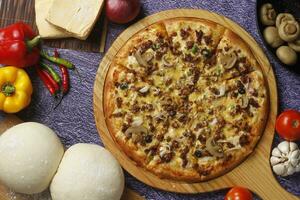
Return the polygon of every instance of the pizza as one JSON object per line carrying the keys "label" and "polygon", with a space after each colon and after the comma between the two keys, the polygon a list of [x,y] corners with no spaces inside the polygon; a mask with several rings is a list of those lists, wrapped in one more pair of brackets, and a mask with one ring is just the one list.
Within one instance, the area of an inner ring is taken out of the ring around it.
{"label": "pizza", "polygon": [[110,133],[121,149],[138,165],[148,170],[161,178],[166,178],[181,181],[194,182],[205,181],[221,175],[232,169],[244,160],[254,149],[263,132],[268,112],[268,97],[267,88],[262,71],[257,61],[247,44],[237,34],[221,25],[211,21],[197,18],[174,18],[154,23],[132,36],[112,59],[105,81],[104,94],[104,112],[106,123]]}

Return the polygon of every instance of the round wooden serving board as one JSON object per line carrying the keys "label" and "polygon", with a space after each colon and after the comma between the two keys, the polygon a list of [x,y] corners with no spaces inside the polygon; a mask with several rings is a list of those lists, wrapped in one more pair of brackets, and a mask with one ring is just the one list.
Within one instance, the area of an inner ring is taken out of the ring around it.
{"label": "round wooden serving board", "polygon": [[[98,131],[107,149],[111,151],[121,164],[128,172],[139,180],[153,187],[168,191],[183,193],[192,193],[207,192],[231,187],[237,185],[241,185],[246,187],[257,193],[261,197],[266,200],[283,199],[299,199],[284,190],[274,178],[269,162],[269,157],[274,134],[274,124],[277,113],[277,92],[276,83],[273,71],[267,58],[255,40],[242,28],[239,25],[227,18],[211,12],[203,10],[178,9],[165,11],[147,17],[126,29],[115,41],[108,51],[101,63],[98,70],[94,86],[94,109],[95,119]],[[207,19],[218,23],[232,30],[236,33],[248,43],[261,66],[269,88],[270,98],[270,110],[267,123],[264,134],[254,152],[240,165],[231,171],[224,175],[206,182],[192,183],[181,182],[165,179],[161,179],[144,169],[136,165],[119,147],[112,138],[107,128],[103,111],[103,92],[106,75],[111,62],[118,51],[125,43],[129,39],[137,32],[154,23],[166,19],[175,18],[177,17],[190,17]]]}

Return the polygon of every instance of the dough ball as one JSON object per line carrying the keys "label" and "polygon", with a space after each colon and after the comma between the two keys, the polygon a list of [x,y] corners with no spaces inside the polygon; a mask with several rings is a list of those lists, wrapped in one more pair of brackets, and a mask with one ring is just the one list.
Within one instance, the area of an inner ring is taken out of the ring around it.
{"label": "dough ball", "polygon": [[50,187],[51,195],[53,200],[119,200],[122,194],[124,187],[124,177],[122,169],[117,161],[109,151],[97,145],[89,144],[76,144],[67,150],[63,158],[56,174],[54,177]]}
{"label": "dough ball", "polygon": [[48,187],[56,171],[63,156],[64,148],[56,134],[49,128],[42,124],[31,122],[20,124],[9,129],[0,136],[0,182],[7,186],[16,192],[28,194],[40,193]]}

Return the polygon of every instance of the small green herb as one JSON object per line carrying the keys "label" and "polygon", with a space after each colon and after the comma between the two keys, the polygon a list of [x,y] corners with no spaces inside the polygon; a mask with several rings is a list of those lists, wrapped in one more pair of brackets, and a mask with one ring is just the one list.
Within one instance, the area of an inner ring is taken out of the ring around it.
{"label": "small green herb", "polygon": [[156,50],[160,48],[160,44],[153,44],[152,47],[153,50]]}
{"label": "small green herb", "polygon": [[195,43],[191,50],[193,54],[196,54],[197,53],[199,49],[197,45]]}
{"label": "small green herb", "polygon": [[234,106],[236,105],[232,104],[230,106],[229,104],[229,109],[232,110],[236,107]]}
{"label": "small green herb", "polygon": [[222,70],[220,66],[218,66],[217,71],[217,75],[220,75],[222,71]]}

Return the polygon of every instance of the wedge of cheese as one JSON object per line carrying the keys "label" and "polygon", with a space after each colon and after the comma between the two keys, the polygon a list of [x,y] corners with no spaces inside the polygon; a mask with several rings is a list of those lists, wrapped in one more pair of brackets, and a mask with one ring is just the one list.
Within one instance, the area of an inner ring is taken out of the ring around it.
{"label": "wedge of cheese", "polygon": [[52,4],[53,0],[35,0],[35,8],[36,20],[36,24],[38,28],[39,32],[39,36],[40,34],[42,38],[63,38],[70,37],[71,34],[68,33],[62,29],[60,29],[46,21],[46,18],[48,14],[48,12]]}
{"label": "wedge of cheese", "polygon": [[52,24],[72,34],[73,37],[84,40],[87,38],[99,16],[104,2],[104,0],[53,0],[52,5],[48,13],[46,20]]}

